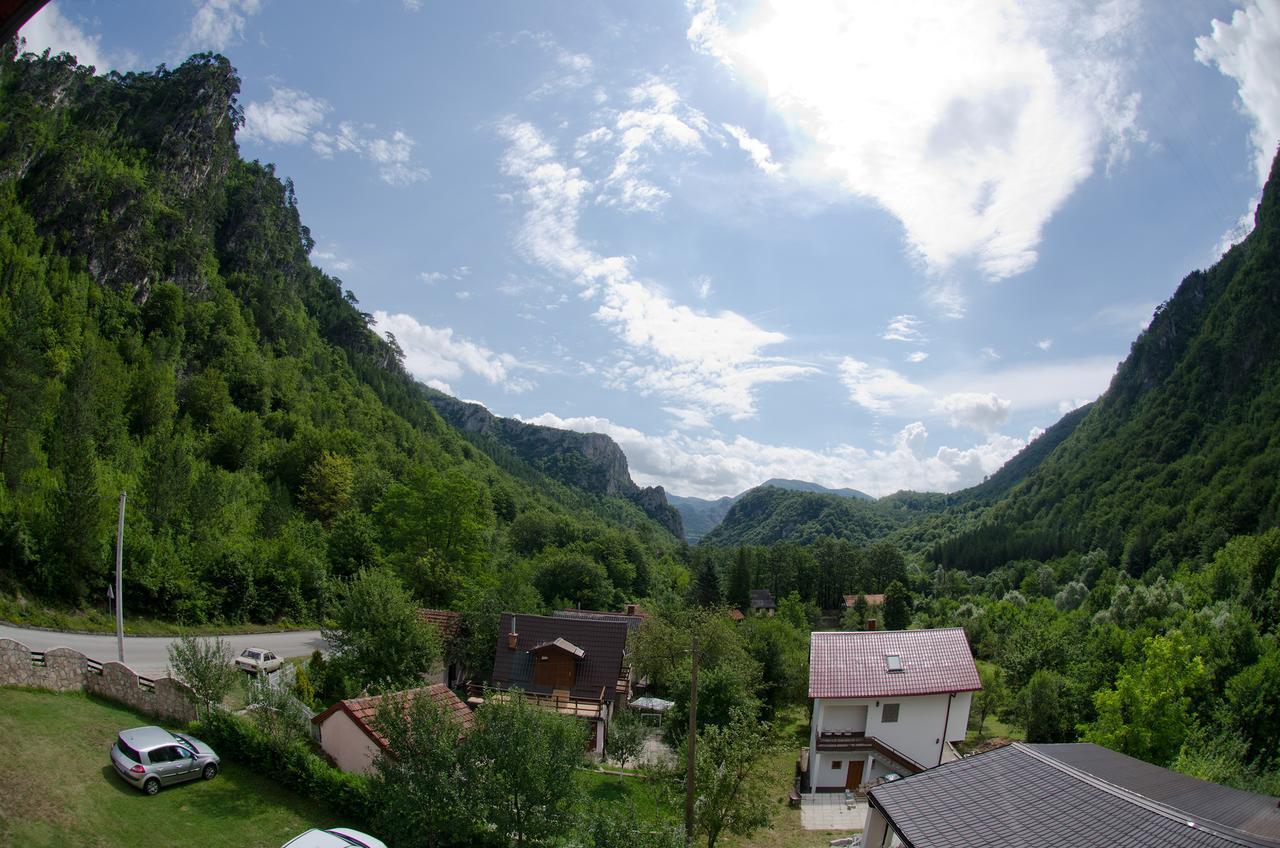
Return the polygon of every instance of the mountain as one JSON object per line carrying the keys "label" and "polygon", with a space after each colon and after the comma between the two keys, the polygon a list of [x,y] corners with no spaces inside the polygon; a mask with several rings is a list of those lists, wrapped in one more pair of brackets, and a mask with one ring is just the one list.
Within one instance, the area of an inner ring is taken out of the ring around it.
{"label": "mountain", "polygon": [[151,73],[95,75],[69,56],[15,56],[12,41],[0,54],[0,591],[77,607],[98,603],[111,566],[116,504],[126,491],[124,589],[130,614],[185,622],[323,621],[347,577],[364,568],[390,568],[424,606],[493,605],[524,610],[555,602],[610,605],[648,593],[656,580],[678,582],[682,566],[663,554],[676,540],[635,505],[658,497],[626,487],[625,459],[612,447],[583,439],[579,449],[608,467],[614,484],[584,492],[511,455],[491,456],[439,417],[425,388],[406,372],[395,340],[378,335],[350,289],[309,262],[313,239],[300,219],[294,186],[268,165],[241,159],[234,136],[243,123],[237,74],[226,58],[208,53]]}
{"label": "mountain", "polygon": [[719,524],[702,537],[701,543],[709,546],[766,545],[781,542],[808,544],[825,535],[862,544],[883,538],[899,528],[906,519],[902,513],[882,507],[876,502],[856,498],[769,486],[762,486],[739,495]]}
{"label": "mountain", "polygon": [[474,442],[488,452],[497,454],[503,449],[509,450],[517,457],[553,479],[592,494],[625,498],[634,503],[677,538],[684,538],[684,529],[680,512],[670,504],[662,486],[640,488],[631,479],[625,454],[609,436],[596,433],[582,433],[526,423],[513,419],[495,416],[481,405],[463,401],[432,389],[425,389],[425,396],[441,417],[465,434],[475,437]]}
{"label": "mountain", "polygon": [[933,547],[932,558],[948,566],[980,571],[1016,558],[1045,559],[1064,552],[1102,549],[1136,576],[1153,567],[1168,568],[1185,559],[1203,560],[1230,537],[1274,527],[1280,519],[1280,285],[1280,169],[1274,162],[1249,236],[1207,270],[1189,274],[1135,342],[1105,393],[1029,474],[995,501],[979,525]]}
{"label": "mountain", "polygon": [[[727,496],[713,500],[694,497],[667,495],[667,499],[679,512],[683,520],[685,536],[690,543],[696,543],[720,523],[735,503],[747,493],[743,492],[733,496]],[[760,488],[767,487],[820,494],[826,494],[869,501],[875,500],[871,496],[854,489],[830,489],[814,483],[790,479],[774,478],[762,483]]]}

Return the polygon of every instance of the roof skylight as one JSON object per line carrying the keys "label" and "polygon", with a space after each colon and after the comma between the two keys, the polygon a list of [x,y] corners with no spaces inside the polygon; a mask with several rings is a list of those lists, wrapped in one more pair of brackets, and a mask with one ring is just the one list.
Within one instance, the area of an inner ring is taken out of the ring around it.
{"label": "roof skylight", "polygon": [[894,654],[885,655],[885,660],[886,670],[889,672],[901,672],[904,670],[900,655]]}

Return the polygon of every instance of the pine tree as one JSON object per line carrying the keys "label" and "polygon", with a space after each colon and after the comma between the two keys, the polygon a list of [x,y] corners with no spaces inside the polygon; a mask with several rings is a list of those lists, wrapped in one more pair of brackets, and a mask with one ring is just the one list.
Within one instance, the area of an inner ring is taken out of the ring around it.
{"label": "pine tree", "polygon": [[730,573],[726,601],[744,613],[748,610],[750,603],[751,577],[751,569],[747,551],[745,546],[739,546],[732,571]]}

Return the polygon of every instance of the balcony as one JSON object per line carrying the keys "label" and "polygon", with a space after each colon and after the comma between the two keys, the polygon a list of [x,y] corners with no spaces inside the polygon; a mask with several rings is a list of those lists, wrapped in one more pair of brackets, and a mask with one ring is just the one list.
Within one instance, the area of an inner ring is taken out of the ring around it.
{"label": "balcony", "polygon": [[924,767],[906,755],[876,738],[866,736],[865,731],[821,731],[818,735],[816,748],[820,752],[847,752],[872,751],[882,758],[890,761],[913,773],[923,771]]}

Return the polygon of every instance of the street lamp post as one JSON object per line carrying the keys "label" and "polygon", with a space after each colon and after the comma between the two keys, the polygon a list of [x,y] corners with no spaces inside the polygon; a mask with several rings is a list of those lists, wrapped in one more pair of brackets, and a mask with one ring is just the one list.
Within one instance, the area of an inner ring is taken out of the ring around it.
{"label": "street lamp post", "polygon": [[122,581],[122,550],[126,501],[126,492],[122,490],[119,499],[118,521],[115,557],[115,607],[116,629],[118,652],[118,659],[122,664],[125,659],[123,635],[123,604]]}

